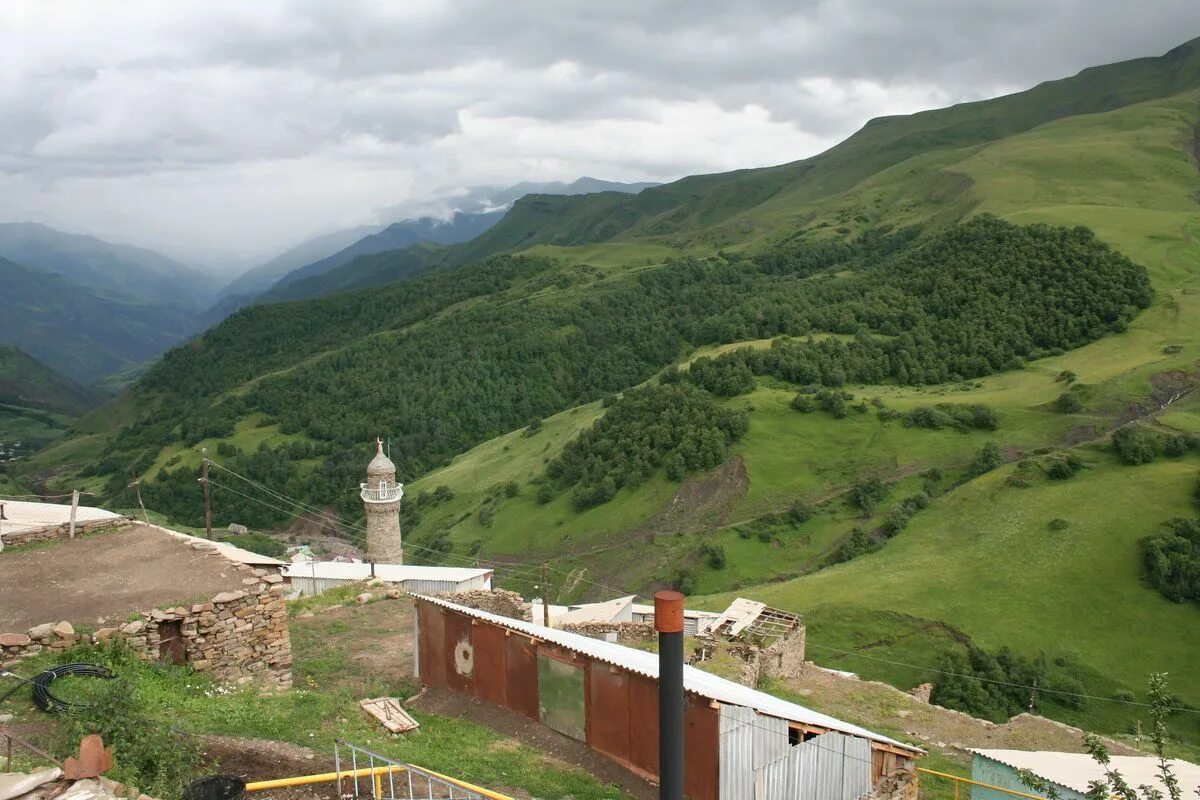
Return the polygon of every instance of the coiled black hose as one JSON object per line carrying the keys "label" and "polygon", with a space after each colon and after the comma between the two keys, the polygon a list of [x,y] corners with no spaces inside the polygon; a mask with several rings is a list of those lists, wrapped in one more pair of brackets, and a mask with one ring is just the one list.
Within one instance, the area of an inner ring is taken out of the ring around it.
{"label": "coiled black hose", "polygon": [[107,679],[116,679],[116,674],[103,666],[87,663],[71,663],[50,668],[29,679],[24,679],[0,698],[0,703],[27,682],[33,685],[33,701],[41,711],[54,713],[85,706],[81,704],[62,700],[50,693],[50,686],[57,678],[69,676],[96,677]]}

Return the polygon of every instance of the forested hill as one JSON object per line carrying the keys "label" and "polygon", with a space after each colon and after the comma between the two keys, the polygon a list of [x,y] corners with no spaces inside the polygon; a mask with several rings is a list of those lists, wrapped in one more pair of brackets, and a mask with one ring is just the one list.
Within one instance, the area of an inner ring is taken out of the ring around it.
{"label": "forested hill", "polygon": [[0,345],[0,404],[77,415],[95,407],[100,399],[97,394],[60,375],[15,347]]}
{"label": "forested hill", "polygon": [[[1153,99],[1171,96],[1200,85],[1200,37],[1158,56],[1089,68],[1072,77],[1045,82],[1029,90],[1002,97],[909,115],[873,119],[849,139],[814,157],[780,166],[689,177],[630,195],[611,192],[573,196],[531,194],[517,201],[504,219],[482,235],[466,243],[433,254],[426,248],[394,250],[367,256],[328,275],[299,282],[281,291],[275,299],[301,299],[396,280],[431,267],[461,264],[499,253],[518,251],[536,245],[572,246],[599,242],[655,240],[678,246],[752,246],[778,224],[777,208],[821,202],[909,158],[934,151],[969,147],[996,141],[1066,117],[1105,112]],[[959,189],[950,184],[937,188],[939,195]],[[966,210],[952,208],[952,217]]]}

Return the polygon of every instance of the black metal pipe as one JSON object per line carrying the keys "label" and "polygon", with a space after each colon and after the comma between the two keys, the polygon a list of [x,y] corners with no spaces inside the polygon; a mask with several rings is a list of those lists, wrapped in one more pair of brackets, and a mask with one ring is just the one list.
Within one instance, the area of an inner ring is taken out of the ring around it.
{"label": "black metal pipe", "polygon": [[662,591],[655,594],[655,627],[658,632],[659,654],[659,763],[660,800],[683,800],[684,738],[683,633],[683,594],[672,591]]}

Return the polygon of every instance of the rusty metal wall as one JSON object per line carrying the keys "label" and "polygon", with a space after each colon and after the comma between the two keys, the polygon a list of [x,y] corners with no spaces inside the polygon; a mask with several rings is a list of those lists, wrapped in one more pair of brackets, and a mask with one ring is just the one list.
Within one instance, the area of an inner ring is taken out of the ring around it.
{"label": "rusty metal wall", "polygon": [[708,699],[689,694],[684,716],[685,734],[685,764],[684,787],[685,794],[693,800],[718,800],[719,790],[719,724],[718,711]]}
{"label": "rusty metal wall", "polygon": [[514,635],[506,637],[507,707],[535,721],[539,719],[538,675],[536,652],[536,646],[523,636]]}
{"label": "rusty metal wall", "polygon": [[427,603],[417,603],[417,609],[419,628],[419,643],[418,650],[420,677],[423,684],[440,687],[446,687],[444,629],[446,613],[441,608]]}
{"label": "rusty metal wall", "polygon": [[807,800],[856,800],[872,790],[871,774],[872,758],[870,742],[864,739],[831,732],[813,738],[792,748],[788,754],[757,769],[755,800],[776,800],[780,798],[803,798]]}
{"label": "rusty metal wall", "polygon": [[719,800],[753,800],[756,769],[786,755],[790,749],[787,721],[759,714],[753,709],[721,703],[719,710]]}
{"label": "rusty metal wall", "polygon": [[587,742],[591,747],[628,763],[632,763],[631,753],[630,708],[630,677],[628,673],[604,663],[594,661],[589,665],[588,686]]}
{"label": "rusty metal wall", "polygon": [[472,627],[472,640],[474,647],[475,673],[474,687],[476,697],[503,706],[507,705],[506,635],[502,629],[493,625],[481,624]]}
{"label": "rusty metal wall", "polygon": [[631,762],[634,767],[649,775],[657,776],[659,767],[658,716],[659,706],[657,681],[634,673],[629,673],[627,677],[629,688],[629,709]]}
{"label": "rusty metal wall", "polygon": [[474,694],[474,650],[472,642],[472,626],[470,618],[460,614],[451,612],[446,614],[445,625],[443,657],[445,661],[446,686],[455,690]]}

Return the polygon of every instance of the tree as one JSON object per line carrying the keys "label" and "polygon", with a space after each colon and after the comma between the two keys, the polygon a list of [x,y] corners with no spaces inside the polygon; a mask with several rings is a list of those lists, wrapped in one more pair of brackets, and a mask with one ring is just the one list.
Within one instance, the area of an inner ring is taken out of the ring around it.
{"label": "tree", "polygon": [[1126,425],[1115,432],[1112,437],[1112,444],[1115,452],[1124,463],[1131,465],[1139,465],[1154,461],[1161,454],[1162,444],[1158,435],[1141,425]]}
{"label": "tree", "polygon": [[998,445],[993,442],[987,442],[977,453],[968,469],[968,476],[975,477],[989,472],[1000,466],[1003,462],[1002,452]]}

